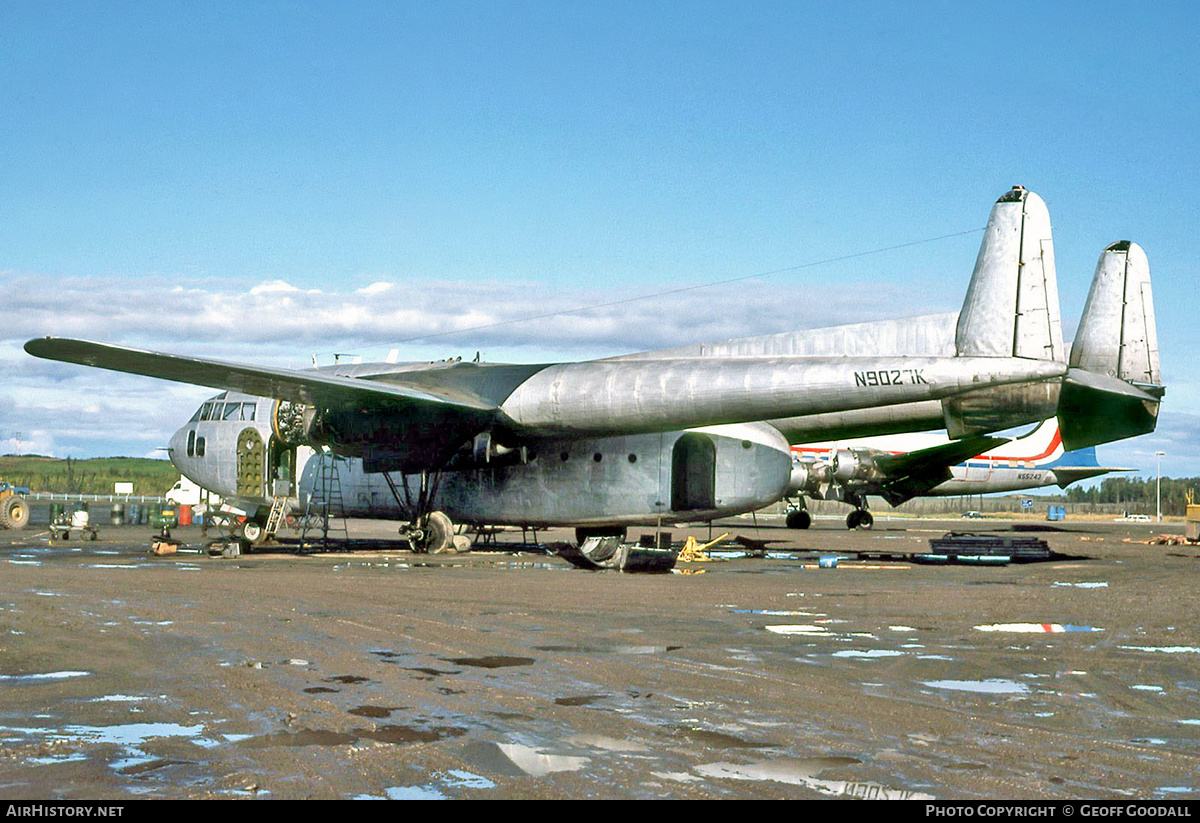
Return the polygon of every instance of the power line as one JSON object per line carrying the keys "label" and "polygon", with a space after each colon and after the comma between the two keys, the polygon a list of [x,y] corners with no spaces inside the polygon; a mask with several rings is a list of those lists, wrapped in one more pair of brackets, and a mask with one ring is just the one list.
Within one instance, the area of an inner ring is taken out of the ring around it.
{"label": "power line", "polygon": [[538,320],[627,304],[640,301],[676,295],[699,290],[783,274],[883,253],[972,234],[984,231],[984,226],[952,233],[873,249],[758,273],[660,291],[652,293],[505,320],[441,332],[435,332],[395,341],[396,344],[404,344],[470,332],[474,332]]}

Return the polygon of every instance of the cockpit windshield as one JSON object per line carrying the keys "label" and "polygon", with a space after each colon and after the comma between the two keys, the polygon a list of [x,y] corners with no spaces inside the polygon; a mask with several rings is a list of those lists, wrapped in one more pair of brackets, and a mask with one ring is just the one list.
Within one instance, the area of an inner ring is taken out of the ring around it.
{"label": "cockpit windshield", "polygon": [[225,394],[224,394],[202,404],[193,415],[189,421],[191,423],[206,421],[254,421],[256,417],[256,402],[231,401],[224,402]]}

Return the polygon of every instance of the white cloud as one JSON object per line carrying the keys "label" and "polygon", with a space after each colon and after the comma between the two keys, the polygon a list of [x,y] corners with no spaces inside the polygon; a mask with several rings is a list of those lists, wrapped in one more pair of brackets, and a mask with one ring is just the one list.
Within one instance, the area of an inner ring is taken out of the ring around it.
{"label": "white cloud", "polygon": [[[651,283],[639,291],[607,289],[600,283],[586,290],[525,281],[443,282],[413,280],[377,281],[361,288],[308,290],[277,279],[245,288],[218,279],[164,280],[14,276],[0,338],[0,450],[81,455],[153,453],[212,390],[30,358],[21,348],[26,339],[45,335],[68,336],[222,359],[307,369],[314,354],[327,364],[335,351],[383,361],[391,349],[399,349],[399,360],[428,360],[484,352],[484,359],[535,362],[600,357],[701,341],[956,309],[959,295],[925,283],[847,288],[838,278],[803,283],[751,280],[727,286],[686,291],[659,298],[613,302],[655,291]],[[1155,449],[1167,450],[1163,471],[1177,477],[1200,472],[1192,455],[1200,453],[1200,417],[1173,412],[1198,393],[1194,385],[1171,385],[1157,433],[1103,448],[1101,460],[1149,470]]]}

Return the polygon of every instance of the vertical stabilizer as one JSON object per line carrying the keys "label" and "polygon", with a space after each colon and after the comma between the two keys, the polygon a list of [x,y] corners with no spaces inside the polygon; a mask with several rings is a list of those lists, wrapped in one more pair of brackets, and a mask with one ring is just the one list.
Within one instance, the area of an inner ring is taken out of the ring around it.
{"label": "vertical stabilizer", "polygon": [[1162,384],[1148,260],[1140,245],[1122,240],[1107,247],[1101,255],[1070,354],[1068,378],[1063,387],[1060,411],[1064,441],[1070,450],[1148,433],[1155,430],[1160,403],[1166,389]]}
{"label": "vertical stabilizer", "polygon": [[[1044,200],[1018,185],[999,199],[993,207],[956,328],[955,345],[958,356],[1017,357],[1065,363],[1050,219]],[[950,436],[957,438],[1052,417],[1057,409],[1061,381],[983,390],[943,402],[943,414]]]}
{"label": "vertical stabilizer", "polygon": [[1135,242],[1121,241],[1108,246],[1101,255],[1071,351],[1070,366],[1094,373],[1115,377],[1130,383],[1158,385],[1161,381],[1149,266],[1145,252]]}
{"label": "vertical stabilizer", "polygon": [[1018,186],[999,199],[992,210],[957,326],[955,347],[960,355],[1012,357],[1065,361],[1050,221],[1044,201],[1037,195]]}

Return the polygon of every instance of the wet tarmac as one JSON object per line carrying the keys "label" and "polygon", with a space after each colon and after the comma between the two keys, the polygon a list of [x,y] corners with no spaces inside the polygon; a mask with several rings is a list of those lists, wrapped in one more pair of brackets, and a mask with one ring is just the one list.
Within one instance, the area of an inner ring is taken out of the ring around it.
{"label": "wet tarmac", "polygon": [[[716,527],[760,542],[770,555],[680,565],[676,574],[642,575],[577,570],[557,557],[519,548],[520,531],[501,533],[499,549],[432,557],[405,552],[387,524],[351,522],[355,552],[300,555],[285,549],[223,559],[200,553],[150,557],[148,527],[100,527],[99,540],[51,544],[40,531],[0,532],[0,793],[5,799],[236,798],[1179,798],[1200,796],[1200,631],[1195,594],[1200,548],[1129,543],[1181,527],[1103,522],[972,521],[970,531],[1003,533],[1029,526],[1059,554],[1051,561],[1002,566],[931,566],[878,558],[927,551],[928,541],[963,522],[879,518],[872,532],[846,532],[838,520],[819,520],[809,532],[789,531],[772,519],[736,520]],[[175,537],[199,546],[199,528],[178,529]],[[837,568],[818,568],[818,556],[840,553]],[[567,535],[538,533],[544,543]]]}

